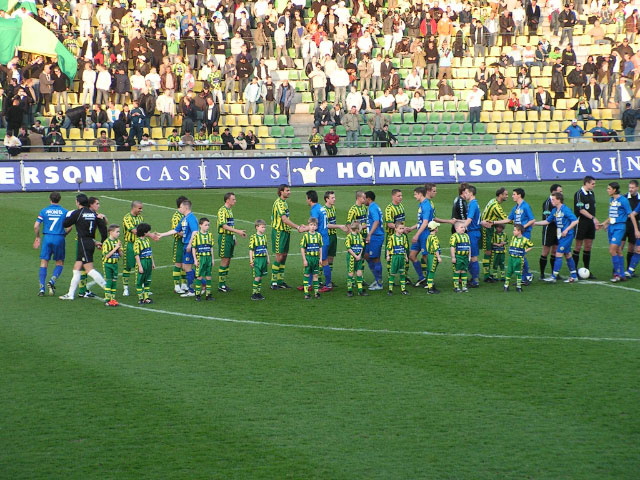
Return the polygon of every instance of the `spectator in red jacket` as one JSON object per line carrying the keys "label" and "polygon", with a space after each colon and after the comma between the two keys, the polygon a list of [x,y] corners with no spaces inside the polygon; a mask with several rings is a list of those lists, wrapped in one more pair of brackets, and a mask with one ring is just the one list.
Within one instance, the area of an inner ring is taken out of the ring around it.
{"label": "spectator in red jacket", "polygon": [[337,145],[340,139],[336,133],[335,128],[331,128],[328,134],[325,135],[324,139],[325,143],[325,147],[327,151],[328,155],[333,156],[337,155]]}

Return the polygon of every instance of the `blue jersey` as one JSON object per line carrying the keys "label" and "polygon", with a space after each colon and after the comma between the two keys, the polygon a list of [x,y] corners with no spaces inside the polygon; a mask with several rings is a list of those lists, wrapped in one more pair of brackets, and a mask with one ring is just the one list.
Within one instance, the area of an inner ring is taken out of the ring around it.
{"label": "blue jersey", "polygon": [[558,209],[554,207],[551,212],[547,218],[547,221],[555,223],[557,228],[557,235],[559,239],[563,231],[567,229],[571,223],[577,220],[577,218],[573,211],[564,204]]}
{"label": "blue jersey", "polygon": [[67,214],[67,210],[60,206],[55,204],[53,204],[41,210],[36,221],[43,224],[43,234],[48,235],[65,235],[65,230],[63,226],[63,221]]}
{"label": "blue jersey", "polygon": [[382,212],[379,206],[373,201],[368,207],[367,226],[368,230],[370,233],[374,222],[378,221],[379,225],[373,233],[372,236],[375,237],[384,237],[383,219]]}
{"label": "blue jersey", "polygon": [[616,198],[611,197],[609,204],[609,220],[611,225],[618,224],[626,224],[627,219],[631,212],[631,208],[628,200],[625,196],[621,195]]}
{"label": "blue jersey", "polygon": [[191,212],[182,219],[180,225],[183,236],[184,248],[187,249],[188,243],[191,238],[192,234],[199,231],[199,226],[198,221],[195,215]]}
{"label": "blue jersey", "polygon": [[481,217],[481,214],[477,200],[475,198],[469,202],[467,215],[467,219],[471,219],[471,221],[466,230],[469,232],[479,231],[481,227],[480,221]]}
{"label": "blue jersey", "polygon": [[[522,203],[513,207],[512,211],[510,213],[508,218],[514,222],[514,224],[519,224],[524,225],[531,221],[535,219],[531,208],[526,201],[522,201]],[[523,235],[527,237],[530,237],[532,229],[532,226],[524,228]]]}
{"label": "blue jersey", "polygon": [[329,240],[328,225],[328,219],[327,212],[324,206],[317,203],[311,208],[310,216],[318,220],[318,225],[317,232],[322,236],[324,243],[328,245]]}
{"label": "blue jersey", "polygon": [[428,223],[433,220],[435,213],[433,206],[430,199],[425,198],[420,204],[419,206],[417,219],[418,225],[419,229],[424,223]]}

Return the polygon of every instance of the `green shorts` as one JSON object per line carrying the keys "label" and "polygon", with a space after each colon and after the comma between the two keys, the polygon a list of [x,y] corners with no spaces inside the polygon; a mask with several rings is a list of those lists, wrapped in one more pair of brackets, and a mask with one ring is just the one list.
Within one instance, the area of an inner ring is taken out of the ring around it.
{"label": "green shorts", "polygon": [[125,261],[124,270],[134,270],[137,268],[134,251],[134,243],[126,243],[125,248]]}
{"label": "green shorts", "polygon": [[327,257],[335,257],[337,253],[337,241],[338,239],[337,234],[332,234],[334,235],[329,235],[329,241]]}
{"label": "green shorts", "polygon": [[394,275],[397,274],[404,274],[406,271],[406,262],[405,255],[395,254],[390,256],[390,274]]}
{"label": "green shorts", "polygon": [[492,240],[494,231],[494,227],[486,228],[483,227],[481,231],[481,249],[484,251],[492,251]]}
{"label": "green shorts", "polygon": [[456,260],[454,270],[457,271],[468,271],[469,269],[469,265],[470,257],[466,255],[456,255],[455,260]]}
{"label": "green shorts", "polygon": [[272,229],[272,249],[274,254],[285,254],[289,252],[290,232],[279,230]]}
{"label": "green shorts", "polygon": [[173,243],[173,252],[172,257],[174,264],[181,264],[183,258],[184,244],[182,238],[174,238]]}
{"label": "green shorts", "polygon": [[118,277],[118,263],[105,263],[103,264],[104,268],[104,276],[105,280],[109,280],[116,281]]}
{"label": "green shorts", "polygon": [[235,239],[233,235],[225,234],[218,234],[218,254],[219,258],[232,258],[235,246]]}
{"label": "green shorts", "polygon": [[268,274],[267,256],[258,256],[254,258],[254,265],[252,268],[252,272],[253,278],[260,278]]}
{"label": "green shorts", "polygon": [[515,276],[518,277],[522,275],[523,257],[516,257],[510,256],[507,267],[506,277],[509,278],[513,275],[517,275]]}
{"label": "green shorts", "polygon": [[319,273],[319,256],[313,256],[307,255],[306,258],[308,264],[304,269],[304,274],[307,275],[318,275]]}
{"label": "green shorts", "polygon": [[427,271],[433,273],[435,273],[439,263],[435,254],[428,254],[427,259]]}
{"label": "green shorts", "polygon": [[196,269],[196,277],[212,277],[212,256],[202,256],[198,258],[198,266]]}
{"label": "green shorts", "polygon": [[346,257],[347,255],[347,273],[354,273],[363,269],[363,262],[362,258],[359,260],[355,260],[355,259],[351,254],[347,252]]}

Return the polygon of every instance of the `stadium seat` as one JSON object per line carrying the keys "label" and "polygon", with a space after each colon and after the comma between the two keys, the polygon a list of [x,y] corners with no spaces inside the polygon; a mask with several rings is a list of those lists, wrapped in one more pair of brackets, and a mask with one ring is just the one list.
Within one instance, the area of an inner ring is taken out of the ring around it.
{"label": "stadium seat", "polygon": [[237,115],[236,120],[238,126],[248,126],[249,124],[249,119],[248,115]]}
{"label": "stadium seat", "polygon": [[433,109],[431,109],[435,112],[444,112],[444,105],[443,101],[437,101],[433,103]]}
{"label": "stadium seat", "polygon": [[435,124],[425,124],[424,129],[424,134],[430,136],[431,136],[435,135],[436,131],[436,127]]}
{"label": "stadium seat", "polygon": [[281,126],[285,126],[288,125],[288,120],[286,115],[278,115],[276,119],[276,121],[277,125]]}
{"label": "stadium seat", "polygon": [[411,133],[411,129],[410,125],[405,124],[401,124],[399,128],[399,135],[406,136],[410,135]]}
{"label": "stadium seat", "polygon": [[428,122],[427,113],[423,112],[419,112],[417,115],[417,123],[426,123]]}
{"label": "stadium seat", "polygon": [[304,148],[302,146],[301,140],[298,138],[294,138],[292,139],[291,140],[291,149],[296,149],[296,150]]}
{"label": "stadium seat", "polygon": [[467,113],[462,111],[459,111],[454,114],[454,122],[459,123],[465,123],[467,120]]}
{"label": "stadium seat", "polygon": [[283,131],[282,136],[290,138],[295,137],[295,132],[293,127],[291,126],[286,126]]}
{"label": "stadium seat", "polygon": [[442,114],[437,112],[434,112],[429,115],[429,123],[433,124],[437,124],[442,122]]}
{"label": "stadium seat", "polygon": [[450,135],[460,135],[462,132],[462,124],[452,123],[449,128],[449,131]]}
{"label": "stadium seat", "polygon": [[399,113],[393,113],[392,116],[391,122],[395,124],[399,124],[403,123],[401,118],[401,114]]}
{"label": "stadium seat", "polygon": [[436,146],[444,146],[446,143],[446,135],[437,135],[433,137],[433,145]]}
{"label": "stadium seat", "polygon": [[487,134],[483,136],[483,144],[486,145],[495,145],[495,139],[494,135]]}
{"label": "stadium seat", "polygon": [[463,123],[462,126],[462,132],[460,133],[467,135],[471,135],[473,132],[473,125],[470,123]]}
{"label": "stadium seat", "polygon": [[485,124],[481,123],[475,123],[474,126],[474,133],[480,134],[484,134],[487,133]]}
{"label": "stadium seat", "polygon": [[368,137],[371,137],[372,135],[372,131],[368,124],[367,126],[366,124],[360,127],[360,135]]}
{"label": "stadium seat", "polygon": [[419,144],[422,146],[431,146],[432,142],[433,144],[433,139],[431,135],[423,135],[421,136],[420,137]]}
{"label": "stadium seat", "polygon": [[449,132],[449,125],[444,123],[441,123],[436,126],[436,133],[440,135],[447,135]]}
{"label": "stadium seat", "polygon": [[272,126],[276,124],[275,119],[276,118],[272,115],[265,115],[263,124],[267,126]]}
{"label": "stadium seat", "polygon": [[[346,137],[346,128],[342,125],[337,125],[336,128],[336,134],[341,137]],[[291,128],[292,134],[293,132],[293,127],[285,127],[285,132],[287,128]],[[293,136],[294,135],[289,135],[291,136]],[[289,136],[288,135],[284,135],[287,136]]]}
{"label": "stadium seat", "polygon": [[458,145],[461,146],[467,146],[471,145],[471,137],[468,135],[460,135],[458,138]]}
{"label": "stadium seat", "polygon": [[443,114],[442,112],[441,122],[446,123],[453,123],[454,117],[452,112],[444,112]]}
{"label": "stadium seat", "polygon": [[276,144],[277,148],[280,149],[288,149],[290,146],[290,140],[287,138],[278,138]]}
{"label": "stadium seat", "polygon": [[271,137],[276,138],[282,137],[282,128],[278,126],[273,126],[272,128],[271,126],[270,133]]}
{"label": "stadium seat", "polygon": [[422,124],[414,124],[411,129],[411,134],[414,136],[419,136],[424,134],[424,125]]}

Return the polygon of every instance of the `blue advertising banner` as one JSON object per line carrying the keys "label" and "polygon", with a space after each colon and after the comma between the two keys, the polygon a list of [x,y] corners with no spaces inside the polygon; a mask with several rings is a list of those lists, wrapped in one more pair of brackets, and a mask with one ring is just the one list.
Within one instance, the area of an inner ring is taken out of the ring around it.
{"label": "blue advertising banner", "polygon": [[537,181],[535,157],[535,153],[521,152],[515,152],[506,154],[488,153],[484,153],[473,155],[457,155],[455,165],[458,182],[491,182],[495,181],[499,182],[510,181]]}
{"label": "blue advertising banner", "polygon": [[257,187],[264,187],[275,186],[288,182],[287,162],[286,158],[278,157],[260,157],[256,158],[236,158],[204,159],[204,166],[206,178],[205,184],[207,188]]}
{"label": "blue advertising banner", "polygon": [[370,156],[354,156],[352,157],[293,157],[289,159],[291,182],[291,186],[320,185],[350,185],[369,184],[373,183],[374,173],[374,167]]}
{"label": "blue advertising banner", "polygon": [[20,191],[22,188],[20,168],[20,162],[4,162],[0,164],[0,191],[11,192]]}
{"label": "blue advertising banner", "polygon": [[376,174],[375,180],[376,184],[416,183],[436,182],[434,183],[452,182],[456,182],[455,173],[456,166],[453,159],[453,155],[440,155],[428,156],[424,155],[410,156],[375,156],[374,159]]}
{"label": "blue advertising banner", "polygon": [[103,161],[81,160],[74,161],[64,160],[58,160],[49,162],[24,161],[23,181],[26,191],[75,190],[111,190],[115,189],[113,166],[113,160]]}
{"label": "blue advertising banner", "polygon": [[200,172],[201,160],[195,159],[159,159],[124,160],[118,161],[118,172],[120,179],[119,188],[126,189],[152,189],[203,188]]}
{"label": "blue advertising banner", "polygon": [[637,179],[640,175],[640,151],[636,150],[632,150],[626,151],[622,150],[620,153],[620,167],[621,173],[623,178],[632,178]]}
{"label": "blue advertising banner", "polygon": [[[538,157],[540,176],[541,180],[564,180],[581,179],[585,176],[589,175],[599,179],[620,179],[620,172],[617,151],[565,151],[563,152],[539,152]],[[636,173],[638,170],[636,164]]]}

